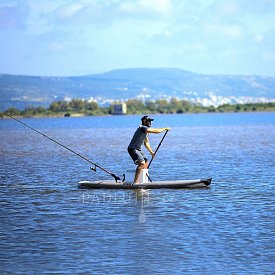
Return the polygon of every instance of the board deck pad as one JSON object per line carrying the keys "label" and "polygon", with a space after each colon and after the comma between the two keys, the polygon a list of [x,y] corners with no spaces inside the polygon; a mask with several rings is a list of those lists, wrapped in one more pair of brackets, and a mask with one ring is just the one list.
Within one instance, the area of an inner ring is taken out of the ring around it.
{"label": "board deck pad", "polygon": [[81,188],[89,188],[98,189],[102,188],[109,189],[148,189],[171,188],[177,189],[184,188],[200,188],[209,187],[211,183],[212,179],[213,178],[209,178],[207,179],[184,180],[156,181],[152,182],[135,184],[131,185],[129,183],[121,182],[116,182],[113,180],[90,181],[80,181],[78,185],[80,189]]}

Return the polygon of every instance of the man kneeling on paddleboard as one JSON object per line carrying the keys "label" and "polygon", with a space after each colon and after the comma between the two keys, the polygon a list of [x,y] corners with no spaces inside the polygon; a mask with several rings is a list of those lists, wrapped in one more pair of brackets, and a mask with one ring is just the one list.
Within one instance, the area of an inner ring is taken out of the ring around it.
{"label": "man kneeling on paddleboard", "polygon": [[150,128],[151,126],[151,122],[155,119],[153,119],[146,115],[141,118],[141,120],[142,124],[138,127],[134,134],[132,139],[128,147],[128,151],[135,164],[137,165],[135,176],[133,184],[138,183],[139,183],[139,178],[143,169],[147,169],[148,165],[148,161],[146,157],[144,155],[141,149],[142,143],[150,153],[153,158],[155,154],[150,145],[149,142],[148,134],[151,133],[158,134],[165,131],[169,131],[170,129],[169,127],[163,128]]}

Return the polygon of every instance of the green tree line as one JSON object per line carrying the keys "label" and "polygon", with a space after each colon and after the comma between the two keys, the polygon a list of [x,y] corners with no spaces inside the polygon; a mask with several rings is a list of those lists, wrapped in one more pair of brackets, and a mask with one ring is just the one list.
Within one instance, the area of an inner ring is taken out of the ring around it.
{"label": "green tree line", "polygon": [[[236,104],[227,104],[216,107],[212,106],[207,107],[197,104],[192,103],[186,100],[179,100],[174,98],[174,99],[169,100],[162,99],[154,101],[148,101],[144,102],[136,99],[130,99],[125,102],[127,106],[127,114],[142,114],[149,113],[172,114],[192,113],[235,112],[244,112],[267,111],[275,111],[275,103],[258,103]],[[15,108],[10,108],[4,112],[6,112],[11,115],[27,117],[42,116],[61,116],[68,115],[68,116],[76,114],[91,116],[112,114],[115,103],[107,107],[100,107],[97,102],[91,102],[86,100],[76,99],[69,101],[58,101],[52,102],[48,108],[40,107],[28,107],[22,111]]]}

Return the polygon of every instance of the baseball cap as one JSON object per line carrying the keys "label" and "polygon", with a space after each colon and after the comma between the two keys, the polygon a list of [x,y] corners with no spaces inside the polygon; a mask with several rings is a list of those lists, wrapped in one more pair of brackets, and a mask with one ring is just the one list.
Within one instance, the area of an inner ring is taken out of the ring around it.
{"label": "baseball cap", "polygon": [[146,115],[142,117],[141,120],[142,121],[146,120],[147,121],[151,121],[155,120],[151,118],[150,117]]}

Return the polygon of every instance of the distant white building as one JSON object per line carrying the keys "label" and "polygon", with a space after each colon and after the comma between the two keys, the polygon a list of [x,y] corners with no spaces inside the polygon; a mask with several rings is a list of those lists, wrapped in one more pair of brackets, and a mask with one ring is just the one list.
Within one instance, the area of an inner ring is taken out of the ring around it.
{"label": "distant white building", "polygon": [[127,113],[127,107],[126,103],[117,103],[112,106],[114,107],[113,114],[116,115],[123,115]]}

